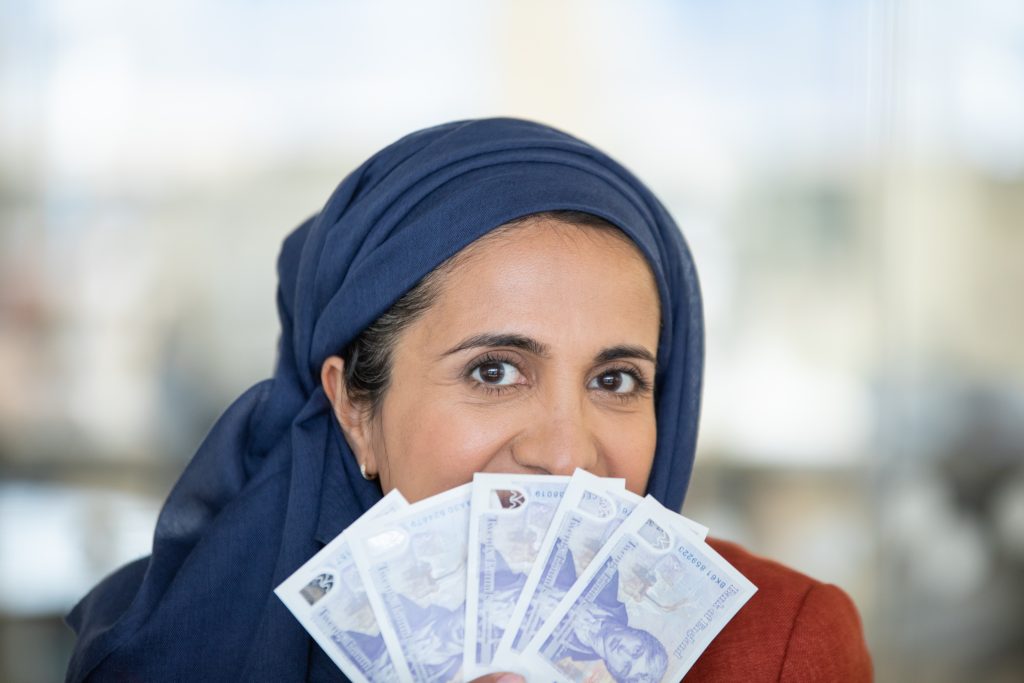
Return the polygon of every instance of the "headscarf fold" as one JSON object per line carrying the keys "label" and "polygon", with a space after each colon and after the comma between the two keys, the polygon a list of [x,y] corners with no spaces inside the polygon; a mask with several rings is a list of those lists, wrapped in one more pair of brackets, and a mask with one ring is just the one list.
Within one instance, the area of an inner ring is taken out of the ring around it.
{"label": "headscarf fold", "polygon": [[680,232],[660,202],[630,172],[595,148],[562,132],[536,123],[508,118],[454,122],[414,133],[383,149],[344,179],[321,211],[286,238],[278,262],[281,335],[274,375],[243,394],[214,425],[169,496],[159,516],[151,556],[128,565],[104,580],[76,606],[67,619],[79,636],[66,678],[107,680],[297,681],[324,677],[344,680],[273,594],[272,589],[381,497],[378,483],[363,480],[319,382],[321,363],[341,350],[430,271],[487,232],[511,220],[542,211],[579,210],[604,218],[628,235],[651,264],[662,305],[656,381],[657,447],[647,490],[668,507],[679,510],[691,474],[699,413],[703,357],[703,322],[700,292],[692,259]]}

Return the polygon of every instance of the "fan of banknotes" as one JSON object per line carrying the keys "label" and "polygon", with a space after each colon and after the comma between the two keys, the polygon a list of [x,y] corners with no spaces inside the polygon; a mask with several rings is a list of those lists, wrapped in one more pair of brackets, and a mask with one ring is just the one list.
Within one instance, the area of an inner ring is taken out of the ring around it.
{"label": "fan of banknotes", "polygon": [[518,671],[529,681],[679,681],[705,648],[757,589],[705,542],[707,528],[625,489],[622,479],[601,478],[579,469],[571,476],[477,473],[472,482],[410,505],[394,490],[277,587],[276,594],[348,678],[357,683],[403,681],[467,681],[494,671]]}

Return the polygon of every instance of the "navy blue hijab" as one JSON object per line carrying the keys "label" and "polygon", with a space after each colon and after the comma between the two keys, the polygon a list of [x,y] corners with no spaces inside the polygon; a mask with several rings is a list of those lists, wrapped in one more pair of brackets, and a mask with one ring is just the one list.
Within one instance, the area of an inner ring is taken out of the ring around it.
{"label": "navy blue hijab", "polygon": [[271,591],[280,582],[381,497],[378,483],[363,480],[319,383],[321,363],[341,349],[435,267],[490,230],[510,220],[541,211],[576,210],[594,214],[623,229],[651,264],[660,294],[662,322],[656,379],[657,445],[648,491],[670,508],[679,509],[691,474],[698,421],[703,357],[703,324],[700,294],[693,262],[680,232],[660,202],[630,172],[590,145],[549,127],[510,118],[450,123],[411,134],[376,154],[343,181],[320,212],[286,238],[278,262],[281,335],[274,377],[249,389],[220,417],[170,494],[158,519],[151,556],[128,565],[101,582],[67,617],[78,636],[67,680],[171,680],[240,681],[344,680]]}

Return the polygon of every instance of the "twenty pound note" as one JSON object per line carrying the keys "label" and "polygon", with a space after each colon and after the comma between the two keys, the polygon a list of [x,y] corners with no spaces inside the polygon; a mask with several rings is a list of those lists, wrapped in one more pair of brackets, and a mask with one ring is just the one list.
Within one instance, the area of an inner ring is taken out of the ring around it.
{"label": "twenty pound note", "polygon": [[436,683],[462,680],[464,614],[466,590],[466,560],[471,484],[466,484],[417,503],[359,529],[351,538],[353,553],[370,602],[380,622],[381,633],[394,661],[396,676],[390,680]]}
{"label": "twenty pound note", "polygon": [[524,652],[518,670],[531,681],[584,682],[634,680],[679,681],[711,641],[757,589],[705,542],[698,540],[688,522],[648,497],[644,499],[611,537],[575,583]]}
{"label": "twenty pound note", "polygon": [[578,468],[572,477],[539,551],[537,559],[529,573],[509,621],[514,627],[504,632],[494,664],[500,668],[510,668],[516,661],[509,655],[521,653],[596,553],[642,498],[624,490],[624,479],[611,479],[598,477]]}
{"label": "twenty pound note", "polygon": [[327,654],[352,681],[359,683],[395,680],[394,669],[354,561],[349,542],[354,531],[373,520],[407,507],[407,503],[397,490],[393,490],[277,587],[275,593]]}
{"label": "twenty pound note", "polygon": [[570,478],[566,476],[556,476],[521,474],[488,474],[476,473],[472,485],[472,501],[470,513],[467,569],[466,632],[464,669],[467,680],[490,672],[492,660],[535,559]]}

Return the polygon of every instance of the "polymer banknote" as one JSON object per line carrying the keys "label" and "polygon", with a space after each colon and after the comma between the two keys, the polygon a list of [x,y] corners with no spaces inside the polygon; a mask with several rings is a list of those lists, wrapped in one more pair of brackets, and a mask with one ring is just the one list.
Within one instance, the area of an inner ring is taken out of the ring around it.
{"label": "polymer banknote", "polygon": [[463,680],[464,634],[467,545],[471,484],[467,484],[418,502],[358,529],[351,540],[354,557],[371,605],[377,615],[384,641],[394,663],[395,675],[391,680],[436,683]]}
{"label": "polymer banknote", "polygon": [[468,538],[467,587],[464,665],[465,678],[471,679],[492,671],[491,663],[519,596],[570,479],[566,476],[478,473],[473,478]]}
{"label": "polymer banknote", "polygon": [[[586,568],[608,538],[628,516],[643,498],[625,489],[623,480],[598,477],[579,469],[574,475],[522,591],[509,622],[516,626],[505,633],[495,658],[495,667],[508,667],[515,662],[514,657],[522,652],[576,579]],[[684,517],[679,517],[698,539],[703,540],[709,531],[706,527]]]}
{"label": "polymer banknote", "polygon": [[349,679],[361,683],[425,681],[431,683],[468,680],[492,671],[516,671],[531,681],[678,681],[721,629],[756,589],[705,542],[707,528],[625,489],[625,482],[577,470],[571,478],[543,475],[477,474],[473,482],[409,505],[396,492],[389,495],[275,589],[288,608]]}
{"label": "polymer banknote", "polygon": [[376,519],[409,506],[397,490],[393,490],[277,587],[275,593],[337,666],[355,683],[364,683],[394,679],[394,668],[353,558],[349,541],[355,531]]}
{"label": "polymer banknote", "polygon": [[518,659],[514,668],[530,681],[587,682],[631,680],[676,681],[682,677],[715,636],[757,589],[706,543],[699,539],[685,520],[647,496],[608,539],[584,571],[570,585],[564,597]]}
{"label": "polymer banknote", "polygon": [[583,470],[576,470],[568,486],[541,545],[535,562],[526,578],[509,620],[513,627],[505,631],[495,658],[495,666],[506,668],[515,661],[510,656],[521,652],[564,595],[565,591],[603,545],[604,541],[630,513],[640,498],[626,491],[624,480],[598,477]]}

